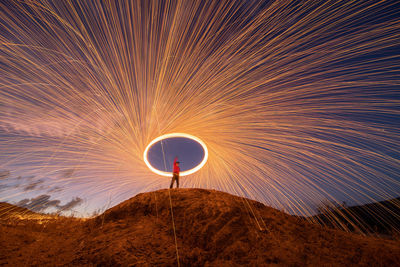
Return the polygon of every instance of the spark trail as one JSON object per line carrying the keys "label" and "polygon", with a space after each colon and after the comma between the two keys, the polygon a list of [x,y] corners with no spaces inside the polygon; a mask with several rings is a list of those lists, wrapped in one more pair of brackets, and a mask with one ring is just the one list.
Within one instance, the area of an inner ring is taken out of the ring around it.
{"label": "spark trail", "polygon": [[[252,198],[294,214],[311,215],[319,203],[326,200],[339,202],[343,200],[357,204],[400,196],[399,84],[399,64],[400,23],[399,8],[394,1],[277,1],[262,2],[254,1],[15,1],[1,3],[0,76],[0,168],[47,180],[47,185],[64,187],[63,195],[79,189],[91,201],[110,193],[118,203],[136,193],[165,187],[169,181],[152,173],[143,162],[142,155],[149,142],[161,134],[177,132],[192,134],[205,142],[209,150],[209,160],[201,170],[183,181],[185,187],[213,188]],[[60,176],[59,171],[74,169],[74,176]],[[10,199],[9,195],[3,192],[2,199]]]}

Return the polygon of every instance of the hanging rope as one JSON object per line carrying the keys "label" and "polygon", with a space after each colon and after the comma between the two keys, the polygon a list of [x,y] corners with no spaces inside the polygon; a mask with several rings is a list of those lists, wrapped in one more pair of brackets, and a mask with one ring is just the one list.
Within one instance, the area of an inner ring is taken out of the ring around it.
{"label": "hanging rope", "polygon": [[172,205],[172,201],[170,191],[170,189],[168,189],[169,195],[170,204],[171,216],[172,220],[173,228],[175,243],[176,251],[177,261],[178,267],[180,266],[179,257],[177,241],[175,225],[174,220],[173,210]]}
{"label": "hanging rope", "polygon": [[[171,216],[172,221],[173,229],[175,244],[176,251],[177,263],[178,267],[180,267],[179,255],[178,248],[177,240],[176,231],[174,220],[173,208],[171,195],[170,191],[172,190],[169,188],[168,190],[170,206]],[[164,168],[166,172],[167,170],[166,162],[165,155],[165,154],[163,142],[161,139],[162,155],[163,153]],[[159,123],[157,115],[156,116],[157,124],[160,135],[161,133]]]}

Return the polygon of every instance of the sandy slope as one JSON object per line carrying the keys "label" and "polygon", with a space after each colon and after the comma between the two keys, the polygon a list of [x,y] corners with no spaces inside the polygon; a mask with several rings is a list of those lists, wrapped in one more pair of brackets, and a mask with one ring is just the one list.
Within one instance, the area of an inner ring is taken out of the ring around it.
{"label": "sandy slope", "polygon": [[[173,189],[171,193],[180,266],[271,266],[275,265],[284,266],[400,266],[400,242],[361,236],[355,234],[323,228],[255,202],[213,190],[191,189]],[[175,242],[170,210],[169,190],[161,190],[155,192],[140,194],[110,209],[103,214],[93,219],[83,220],[68,218],[48,219],[40,224],[34,220],[8,221],[3,218],[0,225],[0,265],[18,266],[23,265],[47,265],[158,266],[176,266],[177,262]]]}

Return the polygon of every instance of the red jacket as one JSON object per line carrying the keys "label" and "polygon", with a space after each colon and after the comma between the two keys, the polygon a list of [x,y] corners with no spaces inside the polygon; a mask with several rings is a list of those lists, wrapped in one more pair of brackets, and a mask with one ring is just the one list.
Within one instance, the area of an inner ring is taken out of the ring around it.
{"label": "red jacket", "polygon": [[174,159],[173,168],[173,173],[175,173],[179,174],[180,170],[180,169],[177,162],[177,158]]}

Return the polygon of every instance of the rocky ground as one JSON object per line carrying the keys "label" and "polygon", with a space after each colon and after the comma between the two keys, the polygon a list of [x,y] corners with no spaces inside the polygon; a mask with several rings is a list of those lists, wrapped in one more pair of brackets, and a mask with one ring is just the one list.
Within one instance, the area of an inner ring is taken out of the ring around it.
{"label": "rocky ground", "polygon": [[[260,203],[213,190],[193,189],[172,189],[140,194],[108,210],[104,213],[92,219],[81,219],[39,215],[3,203],[1,208],[0,225],[0,265],[17,266],[80,266],[177,266],[179,261],[180,266],[368,266],[400,266],[400,241],[368,237],[322,227],[266,206]],[[171,216],[171,203],[173,212],[174,225]]]}

